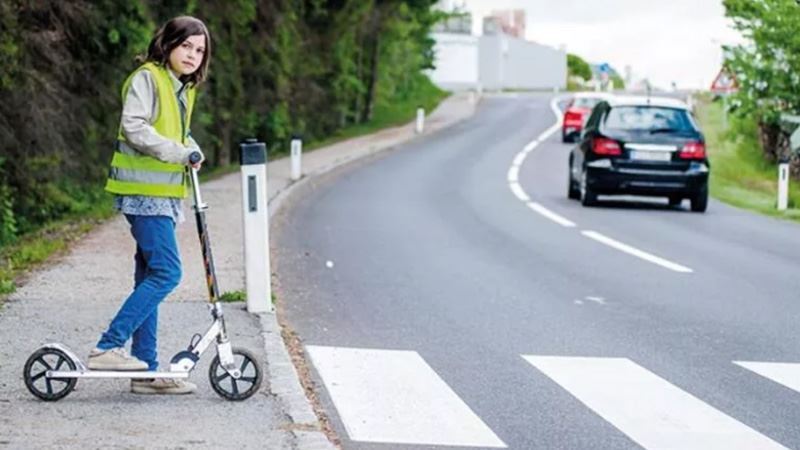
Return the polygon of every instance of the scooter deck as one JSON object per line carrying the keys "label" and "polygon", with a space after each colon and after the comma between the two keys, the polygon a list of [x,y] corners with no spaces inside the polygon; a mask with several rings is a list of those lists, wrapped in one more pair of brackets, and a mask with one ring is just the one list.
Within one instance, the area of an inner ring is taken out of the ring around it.
{"label": "scooter deck", "polygon": [[139,379],[162,378],[189,378],[189,372],[174,372],[152,371],[111,371],[89,370],[69,370],[67,371],[47,371],[46,377],[51,378],[120,378]]}

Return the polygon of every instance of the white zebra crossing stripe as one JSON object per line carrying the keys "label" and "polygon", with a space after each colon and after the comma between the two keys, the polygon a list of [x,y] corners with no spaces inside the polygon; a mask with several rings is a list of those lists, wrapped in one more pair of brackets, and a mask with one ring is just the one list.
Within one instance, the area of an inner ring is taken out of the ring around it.
{"label": "white zebra crossing stripe", "polygon": [[648,449],[773,449],[785,447],[721,412],[642,367],[625,358],[599,358],[521,355],[523,358],[637,443]]}
{"label": "white zebra crossing stripe", "polygon": [[407,444],[506,448],[505,444],[495,434],[459,397],[416,352],[315,346],[306,346],[312,362],[322,379],[350,438],[355,441]]}
{"label": "white zebra crossing stripe", "polygon": [[800,364],[796,363],[753,362],[743,361],[733,361],[733,363],[745,368],[762,376],[780,384],[796,391],[800,392]]}

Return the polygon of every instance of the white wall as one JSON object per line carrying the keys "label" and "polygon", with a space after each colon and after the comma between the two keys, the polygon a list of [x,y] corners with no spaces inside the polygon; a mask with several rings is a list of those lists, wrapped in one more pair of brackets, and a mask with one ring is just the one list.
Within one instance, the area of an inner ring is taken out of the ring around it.
{"label": "white wall", "polygon": [[479,80],[483,88],[489,90],[497,90],[502,89],[503,85],[505,63],[503,61],[508,59],[507,47],[503,47],[503,41],[500,35],[493,35],[489,36],[481,36],[479,39]]}
{"label": "white wall", "polygon": [[479,41],[480,55],[480,81],[485,89],[491,90],[510,89],[551,89],[555,87],[562,89],[566,88],[567,70],[566,52],[543,45],[519,39],[503,34],[481,36]]}
{"label": "white wall", "polygon": [[434,49],[435,53],[435,69],[429,73],[431,80],[441,88],[455,91],[475,88],[479,80],[478,67],[478,38],[467,34],[445,33],[431,33],[436,42]]}
{"label": "white wall", "polygon": [[435,40],[435,61],[436,69],[428,73],[431,80],[441,88],[453,91],[475,89],[479,86],[488,90],[517,89],[565,89],[567,76],[567,58],[565,52],[550,47],[516,38],[501,33],[479,37],[458,33],[436,32],[431,35]]}

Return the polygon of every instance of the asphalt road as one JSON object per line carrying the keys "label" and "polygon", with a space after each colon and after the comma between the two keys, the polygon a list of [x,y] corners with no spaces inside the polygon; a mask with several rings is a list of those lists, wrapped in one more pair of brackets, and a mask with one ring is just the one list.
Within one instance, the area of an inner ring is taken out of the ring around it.
{"label": "asphalt road", "polygon": [[346,449],[493,448],[535,449],[586,448],[800,448],[800,302],[796,301],[800,287],[800,226],[754,215],[713,201],[705,215],[667,206],[666,199],[616,198],[589,209],[566,197],[568,144],[561,144],[559,132],[545,136],[556,120],[549,95],[512,95],[485,99],[472,119],[379,157],[350,166],[306,185],[294,198],[293,205],[278,216],[273,241],[276,252],[275,271],[282,291],[285,319],[303,341],[323,403]]}

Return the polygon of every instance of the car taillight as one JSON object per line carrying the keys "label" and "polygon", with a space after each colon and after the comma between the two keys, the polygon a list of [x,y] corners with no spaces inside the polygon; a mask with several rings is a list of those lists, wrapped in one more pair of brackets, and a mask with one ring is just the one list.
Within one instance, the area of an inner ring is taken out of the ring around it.
{"label": "car taillight", "polygon": [[609,155],[607,156],[621,155],[621,148],[619,144],[614,140],[606,138],[600,137],[595,137],[592,142],[592,150],[595,154],[600,155]]}
{"label": "car taillight", "polygon": [[685,159],[704,159],[706,156],[706,152],[704,143],[700,142],[689,142],[682,148],[679,154],[680,158]]}
{"label": "car taillight", "polygon": [[568,123],[575,124],[581,124],[582,122],[582,113],[578,111],[570,110],[568,110],[565,115],[564,117],[564,121]]}

